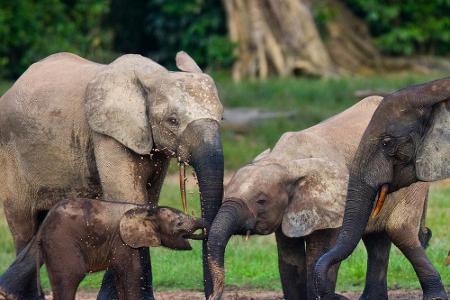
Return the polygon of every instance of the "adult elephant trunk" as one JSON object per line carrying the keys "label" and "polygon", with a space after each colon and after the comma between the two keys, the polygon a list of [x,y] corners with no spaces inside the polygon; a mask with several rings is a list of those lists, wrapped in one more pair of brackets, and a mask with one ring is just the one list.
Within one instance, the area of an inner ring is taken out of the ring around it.
{"label": "adult elephant trunk", "polygon": [[[201,202],[202,217],[206,222],[208,227],[212,223],[217,213],[222,202],[223,192],[224,159],[220,136],[220,131],[218,122],[208,119],[200,119],[189,124],[185,130],[183,136],[184,142],[180,142],[180,156],[183,157],[183,151],[186,151],[189,163],[194,169],[196,173],[199,186]],[[209,273],[207,241],[203,241],[203,264],[205,296],[208,297],[212,291],[212,286],[211,277]],[[186,144],[188,149],[182,149]]]}
{"label": "adult elephant trunk", "polygon": [[373,208],[373,202],[376,196],[376,189],[358,180],[353,180],[349,183],[347,200],[345,208],[343,224],[335,246],[318,260],[315,267],[315,283],[318,290],[318,295],[323,299],[332,299],[335,291],[327,290],[327,278],[328,270],[335,264],[340,262],[348,257],[356,247],[364,232]]}
{"label": "adult elephant trunk", "polygon": [[232,235],[243,231],[248,215],[248,208],[240,201],[226,200],[222,205],[211,227],[208,239],[209,259],[210,273],[212,276],[213,288],[213,292],[209,300],[216,300],[220,299],[223,292],[225,275],[224,272],[224,257],[226,245]]}

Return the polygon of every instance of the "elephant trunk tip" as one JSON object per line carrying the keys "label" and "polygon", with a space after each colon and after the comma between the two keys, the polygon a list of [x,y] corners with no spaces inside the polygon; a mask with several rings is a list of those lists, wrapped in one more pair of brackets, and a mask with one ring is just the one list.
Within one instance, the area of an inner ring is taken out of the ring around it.
{"label": "elephant trunk tip", "polygon": [[327,281],[327,276],[329,268],[333,264],[331,254],[330,252],[321,257],[317,262],[314,269],[313,280],[317,299],[321,299],[327,295],[334,294],[333,291],[328,290],[326,283]]}
{"label": "elephant trunk tip", "polygon": [[208,260],[209,262],[211,273],[214,274],[213,279],[213,293],[209,296],[208,300],[218,300],[220,299],[224,289],[224,281],[225,279],[224,268],[220,266],[217,262],[209,258]]}

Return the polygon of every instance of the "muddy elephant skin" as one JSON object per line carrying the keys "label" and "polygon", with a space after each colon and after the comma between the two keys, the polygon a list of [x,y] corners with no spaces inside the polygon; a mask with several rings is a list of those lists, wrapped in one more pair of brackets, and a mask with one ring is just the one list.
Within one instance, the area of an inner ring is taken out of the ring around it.
{"label": "muddy elephant skin", "polygon": [[[140,295],[141,268],[139,247],[155,247],[162,246],[178,250],[191,250],[188,238],[202,239],[204,235],[193,233],[199,229],[204,229],[205,223],[200,219],[195,219],[175,209],[167,207],[154,207],[129,203],[84,199],[61,200],[52,208],[43,222],[37,234],[32,240],[22,251],[3,276],[10,277],[14,276],[15,282],[25,279],[43,263],[46,265],[53,293],[53,300],[66,300],[75,299],[75,295],[78,285],[87,273],[100,271],[107,269],[114,270],[116,285],[119,299],[137,299]],[[0,289],[0,293],[10,299],[17,299],[14,295],[10,295],[7,291]],[[45,298],[41,293],[40,297]]]}

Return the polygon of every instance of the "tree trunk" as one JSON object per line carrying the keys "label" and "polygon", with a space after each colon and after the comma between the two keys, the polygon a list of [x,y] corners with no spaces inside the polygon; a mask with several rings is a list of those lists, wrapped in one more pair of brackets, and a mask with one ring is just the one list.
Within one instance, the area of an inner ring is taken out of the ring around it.
{"label": "tree trunk", "polygon": [[[409,70],[417,72],[428,72],[434,69],[450,70],[450,63],[442,63],[439,59],[426,57],[394,58],[384,57],[375,46],[366,24],[351,12],[342,0],[223,0],[224,5],[227,16],[230,39],[237,44],[236,53],[236,60],[232,70],[233,78],[237,81],[244,78],[253,78],[266,79],[269,75],[282,76],[303,74],[323,77],[335,74],[368,74],[381,71],[394,72]],[[319,28],[314,20],[312,11],[320,18]]]}
{"label": "tree trunk", "polygon": [[238,80],[245,78],[255,78],[266,79],[270,74],[281,75],[287,75],[298,73],[320,76],[325,76],[334,73],[333,64],[318,32],[309,8],[303,0],[223,0],[228,19],[230,39],[237,44],[237,59],[233,68],[233,79]]}
{"label": "tree trunk", "polygon": [[364,74],[379,70],[383,67],[381,54],[375,46],[365,23],[354,15],[345,4],[337,0],[313,0],[313,5],[317,11],[321,11],[326,14],[325,18],[323,34],[323,39],[329,54],[334,64],[340,73]]}

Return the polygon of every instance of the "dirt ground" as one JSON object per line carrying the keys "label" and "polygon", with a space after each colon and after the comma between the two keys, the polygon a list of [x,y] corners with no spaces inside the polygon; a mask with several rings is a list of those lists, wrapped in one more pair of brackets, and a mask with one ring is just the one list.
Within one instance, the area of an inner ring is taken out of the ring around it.
{"label": "dirt ground", "polygon": [[[268,291],[235,289],[236,290],[229,290],[224,293],[223,300],[275,300],[282,299],[281,292]],[[156,292],[156,300],[200,300],[204,299],[203,293],[196,291],[166,291],[162,292]],[[417,300],[422,299],[422,290],[391,290],[389,293],[389,300]],[[77,300],[96,300],[96,292],[80,291],[77,295]],[[345,292],[340,294],[342,294],[352,300],[358,299],[361,293]],[[47,297],[47,299],[51,299],[51,297]]]}

